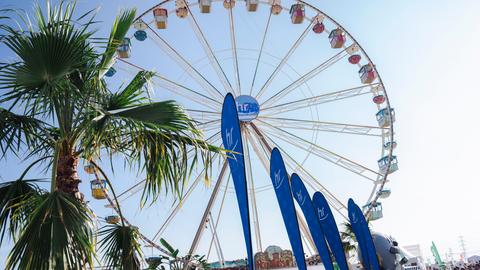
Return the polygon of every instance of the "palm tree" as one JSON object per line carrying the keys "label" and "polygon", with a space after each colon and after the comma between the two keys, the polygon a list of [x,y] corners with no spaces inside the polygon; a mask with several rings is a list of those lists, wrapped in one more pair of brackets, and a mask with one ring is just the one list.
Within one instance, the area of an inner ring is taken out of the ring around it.
{"label": "palm tree", "polygon": [[[84,201],[79,187],[80,179],[77,172],[79,162],[89,163],[99,159],[100,154],[107,157],[122,156],[127,164],[145,172],[147,180],[141,201],[155,202],[161,191],[171,192],[179,196],[193,166],[200,160],[208,167],[211,160],[210,152],[219,150],[207,144],[201,139],[201,133],[180,106],[171,101],[156,102],[150,99],[146,88],[147,82],[156,74],[148,71],[141,71],[122,89],[115,90],[109,89],[103,77],[107,70],[113,65],[117,48],[135,19],[135,10],[122,10],[113,24],[109,38],[102,42],[93,37],[92,25],[95,21],[93,10],[75,18],[75,3],[60,3],[53,8],[47,1],[47,8],[44,13],[40,7],[35,8],[33,24],[27,16],[14,14],[0,17],[0,41],[16,56],[13,61],[0,65],[0,159],[11,155],[32,162],[16,180],[0,184],[0,245],[3,241],[7,234],[15,242],[7,260],[7,269],[84,269],[88,266],[92,267],[95,257],[95,233],[93,214]],[[99,244],[107,267],[115,269],[139,269],[140,249],[138,231],[124,224],[122,218],[122,223],[103,228],[99,234],[103,237]],[[37,179],[25,179],[31,168],[40,167],[50,173],[50,190],[41,189],[37,184]]]}
{"label": "palm tree", "polygon": [[342,241],[342,245],[347,258],[350,258],[350,254],[356,251],[357,249],[355,242],[356,243],[357,242],[352,226],[349,222],[344,222],[343,224],[342,222],[343,229],[340,233],[340,234]]}

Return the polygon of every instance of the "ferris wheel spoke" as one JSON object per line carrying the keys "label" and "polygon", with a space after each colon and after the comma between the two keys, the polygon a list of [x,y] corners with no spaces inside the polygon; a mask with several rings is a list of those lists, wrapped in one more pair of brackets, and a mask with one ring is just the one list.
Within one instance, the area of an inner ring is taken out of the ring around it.
{"label": "ferris wheel spoke", "polygon": [[205,121],[217,120],[220,119],[221,115],[221,113],[220,112],[212,111],[208,111],[196,109],[185,109],[186,112],[194,119],[201,119]]}
{"label": "ferris wheel spoke", "polygon": [[243,129],[242,132],[244,141],[245,141],[243,150],[246,163],[245,167],[246,171],[247,180],[250,186],[249,191],[251,199],[249,202],[251,202],[251,207],[255,232],[255,237],[256,241],[257,251],[260,252],[263,250],[262,245],[261,237],[259,220],[258,215],[258,211],[255,192],[256,193],[255,187],[253,179],[253,174],[250,156],[249,141],[246,133],[246,129]]}
{"label": "ferris wheel spoke", "polygon": [[[283,129],[276,127],[267,123],[264,127],[264,131],[269,134],[304,151],[309,152],[331,163],[354,173],[376,184],[377,179],[382,179],[384,176],[375,171],[352,160],[320,146],[311,142],[292,133]],[[271,132],[274,131],[278,131],[282,134],[279,135],[278,132]]]}
{"label": "ferris wheel spoke", "polygon": [[227,171],[227,160],[225,159],[219,174],[218,179],[213,190],[204,212],[202,218],[198,227],[194,238],[188,254],[194,254],[202,235],[210,212],[218,194],[219,189],[223,181],[225,176],[225,172]]}
{"label": "ferris wheel spoke", "polygon": [[213,51],[203,32],[196,19],[194,15],[191,11],[187,1],[184,0],[185,4],[189,11],[190,16],[189,17],[189,21],[193,27],[195,33],[197,38],[201,44],[209,60],[219,79],[223,85],[224,89],[230,92],[234,92],[233,88],[224,71]]}
{"label": "ferris wheel spoke", "polygon": [[187,190],[182,200],[177,202],[175,206],[171,209],[169,214],[167,218],[161,226],[160,228],[155,234],[152,239],[154,241],[158,240],[158,238],[162,236],[165,231],[180,209],[182,205],[186,204],[185,203],[188,199],[193,191],[200,182],[202,180],[202,176],[204,176],[205,169],[203,169],[198,175],[192,184]]}
{"label": "ferris wheel spoke", "polygon": [[378,137],[382,137],[382,132],[386,131],[389,129],[376,126],[362,125],[340,123],[320,121],[287,118],[277,117],[267,117],[259,116],[257,125],[264,125],[264,122],[267,122],[279,128],[294,129],[299,130],[297,129],[327,132],[342,133],[344,134],[361,135]]}
{"label": "ferris wheel spoke", "polygon": [[268,105],[276,102],[311,79],[313,78],[323,71],[324,71],[336,63],[347,55],[346,49],[344,49],[319,65],[303,75],[299,78],[269,98],[264,102],[260,105],[263,106],[268,107]]}
{"label": "ferris wheel spoke", "polygon": [[[231,175],[229,175],[227,179],[227,181],[224,192],[223,193],[222,200],[220,206],[215,223],[214,222],[215,230],[216,232],[220,221],[220,219],[224,205],[225,200],[226,196],[228,190],[231,177]],[[212,234],[212,237],[210,241],[209,246],[208,252],[206,258],[208,262],[213,242],[214,244],[214,237]]]}
{"label": "ferris wheel spoke", "polygon": [[229,16],[230,36],[232,49],[234,73],[236,85],[236,91],[234,91],[235,95],[237,96],[241,94],[240,73],[238,65],[238,56],[237,52],[236,39],[234,21],[233,12],[233,8],[229,8],[229,13],[228,11]]}
{"label": "ferris wheel spoke", "polygon": [[164,39],[155,31],[147,24],[149,30],[155,35],[152,39],[156,45],[157,45],[173,60],[185,71],[189,74],[189,76],[197,82],[203,88],[210,94],[222,100],[223,96],[219,90],[214,86],[189,62],[176,50]]}
{"label": "ferris wheel spoke", "polygon": [[298,47],[310,31],[310,29],[313,23],[313,19],[312,21],[306,28],[295,42],[290,48],[286,54],[281,60],[279,64],[276,67],[267,80],[263,85],[258,92],[255,97],[255,99],[259,100],[259,99],[274,79],[279,72],[287,62],[288,60]]}
{"label": "ferris wheel spoke", "polygon": [[289,102],[268,107],[262,108],[260,112],[264,114],[264,116],[273,115],[280,113],[297,110],[317,105],[336,101],[355,97],[360,96],[371,93],[373,87],[378,86],[380,83],[376,83],[350,88],[344,89],[312,97]]}
{"label": "ferris wheel spoke", "polygon": [[254,87],[257,74],[264,46],[267,35],[271,21],[272,13],[270,12],[268,17],[267,24],[266,24],[263,36],[262,41],[259,52],[253,77],[249,93],[250,97],[251,96],[253,91],[253,87]]}
{"label": "ferris wheel spoke", "polygon": [[159,75],[154,77],[154,83],[163,88],[169,91],[174,94],[177,94],[186,98],[190,101],[200,104],[214,110],[218,110],[220,108],[221,104],[219,101],[212,98],[188,87],[181,84],[168,79]]}
{"label": "ferris wheel spoke", "polygon": [[[287,167],[289,167],[292,171],[297,173],[301,177],[303,181],[313,189],[322,192],[335,210],[345,217],[345,214],[341,212],[342,209],[346,209],[346,206],[331,192],[325,187],[317,180],[295,159],[286,151],[279,145],[268,135],[259,131],[257,127],[255,127],[252,133],[257,140],[263,151],[259,150],[255,143],[254,143],[257,154],[262,152],[268,158],[267,150],[263,145],[267,143],[276,146],[282,151],[282,155],[286,158],[284,160]],[[264,167],[268,168],[268,164]],[[257,129],[258,133],[255,131]]]}

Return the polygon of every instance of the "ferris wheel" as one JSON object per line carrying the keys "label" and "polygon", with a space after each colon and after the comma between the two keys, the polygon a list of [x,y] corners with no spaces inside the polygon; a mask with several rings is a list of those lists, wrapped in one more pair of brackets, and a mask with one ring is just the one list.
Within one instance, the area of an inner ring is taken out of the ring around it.
{"label": "ferris wheel", "polygon": [[[268,172],[271,148],[277,147],[282,153],[289,173],[296,172],[310,189],[324,193],[339,223],[347,219],[346,199],[353,197],[364,205],[364,213],[373,221],[383,216],[381,200],[390,196],[386,177],[398,169],[396,156],[392,153],[396,146],[393,129],[395,116],[378,70],[365,51],[350,33],[332,18],[306,1],[270,0],[223,1],[207,0],[165,0],[142,13],[136,20],[130,38],[126,38],[118,50],[117,62],[105,75],[113,79],[132,76],[141,70],[154,70],[157,74],[152,81],[153,98],[173,99],[184,106],[189,115],[196,121],[208,143],[222,147],[220,131],[222,102],[227,93],[232,93],[235,97],[241,127],[254,243],[254,249],[261,251],[278,237],[271,228],[281,223],[272,209],[277,207]],[[190,253],[206,254],[209,259],[223,261],[225,257],[244,256],[226,248],[238,240],[234,235],[240,237],[238,209],[234,202],[235,195],[226,158],[217,154],[210,185],[201,184],[206,169],[197,167],[185,191],[182,202],[166,199],[163,204],[140,210],[132,208],[138,203],[144,183],[143,179],[115,188],[123,191],[118,197],[126,219],[142,221],[136,224],[150,247],[162,249],[156,244],[161,237],[182,242]],[[307,250],[314,250],[312,240],[302,215],[298,214],[300,227]],[[117,216],[111,215],[106,222],[118,222]],[[116,210],[114,203],[109,199],[110,209]],[[105,186],[98,182],[97,189]]]}

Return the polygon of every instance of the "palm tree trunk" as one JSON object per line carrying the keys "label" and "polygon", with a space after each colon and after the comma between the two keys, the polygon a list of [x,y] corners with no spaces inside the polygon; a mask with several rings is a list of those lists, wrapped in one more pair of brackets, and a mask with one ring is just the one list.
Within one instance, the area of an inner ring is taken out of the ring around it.
{"label": "palm tree trunk", "polygon": [[78,186],[81,181],[77,173],[77,169],[78,165],[79,157],[73,154],[73,151],[69,151],[70,147],[64,145],[60,151],[57,163],[56,172],[56,189],[58,190],[76,197],[79,199],[83,199],[83,194],[80,193]]}

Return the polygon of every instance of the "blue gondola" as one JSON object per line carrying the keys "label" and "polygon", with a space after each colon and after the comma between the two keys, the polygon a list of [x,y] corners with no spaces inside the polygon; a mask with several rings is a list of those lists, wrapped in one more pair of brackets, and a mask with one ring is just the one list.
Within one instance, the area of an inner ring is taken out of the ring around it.
{"label": "blue gondola", "polygon": [[146,31],[142,30],[137,30],[134,34],[135,39],[139,41],[143,41],[146,40],[147,36],[147,35]]}
{"label": "blue gondola", "polygon": [[121,58],[129,58],[131,53],[131,43],[130,38],[125,37],[124,39],[117,49],[118,56]]}
{"label": "blue gondola", "polygon": [[394,121],[395,123],[395,112],[393,108],[390,108],[390,110],[386,109],[388,108],[384,108],[380,110],[379,110],[376,115],[377,120],[380,127],[386,127],[390,126]]}
{"label": "blue gondola", "polygon": [[391,194],[391,190],[388,188],[384,188],[382,189],[377,193],[379,193],[379,197],[383,199],[388,198]]}
{"label": "blue gondola", "polygon": [[106,77],[111,77],[115,75],[116,71],[113,67],[110,67],[105,74]]}
{"label": "blue gondola", "polygon": [[365,213],[370,206],[371,206],[371,209],[367,218],[372,221],[375,220],[381,219],[383,216],[383,211],[382,204],[379,202],[375,202],[374,204],[370,203],[366,204],[368,205],[363,206],[363,210]]}
{"label": "blue gondola", "polygon": [[[386,156],[378,160],[378,164],[380,171],[382,174],[386,174],[387,173],[387,169],[389,158],[389,156]],[[398,165],[397,158],[396,156],[392,156],[392,158],[389,170],[388,169],[388,173],[392,173],[398,170]]]}

